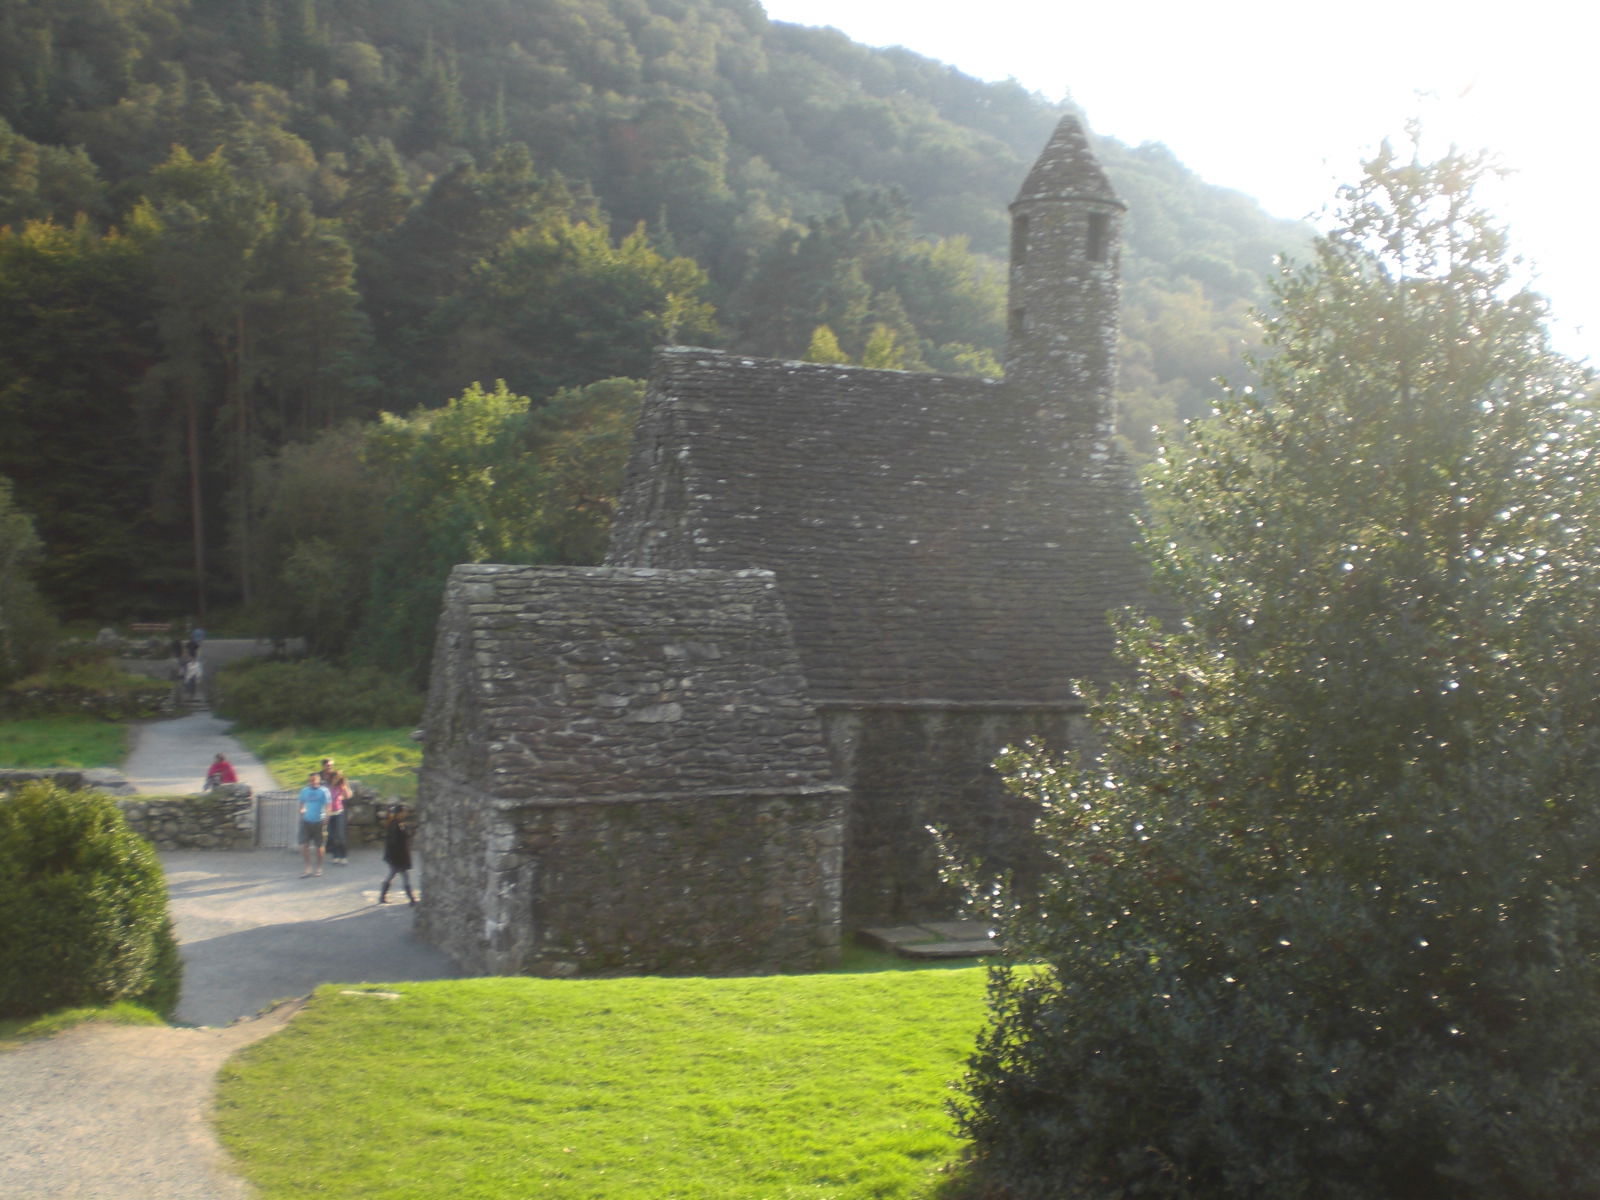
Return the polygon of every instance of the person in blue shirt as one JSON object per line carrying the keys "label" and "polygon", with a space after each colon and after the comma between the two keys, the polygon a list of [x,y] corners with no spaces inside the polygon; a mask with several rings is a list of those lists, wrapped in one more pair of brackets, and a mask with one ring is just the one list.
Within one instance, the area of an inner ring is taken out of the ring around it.
{"label": "person in blue shirt", "polygon": [[[314,771],[308,777],[308,785],[301,790],[299,800],[299,839],[305,866],[302,877],[322,874],[324,850],[324,830],[331,804],[330,792],[322,785],[322,776]],[[315,849],[315,869],[313,872],[313,845]]]}

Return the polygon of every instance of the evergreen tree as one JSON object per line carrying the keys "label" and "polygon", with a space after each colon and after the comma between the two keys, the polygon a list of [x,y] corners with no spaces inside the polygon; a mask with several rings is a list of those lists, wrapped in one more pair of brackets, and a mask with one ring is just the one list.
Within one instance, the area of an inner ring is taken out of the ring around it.
{"label": "evergreen tree", "polygon": [[1011,953],[1041,964],[993,974],[990,1024],[970,1065],[960,1117],[977,1174],[998,1194],[1348,1200],[1567,1200],[1600,1192],[1600,891],[1593,866],[1600,843],[1600,706],[1593,682],[1600,670],[1593,598],[1600,586],[1600,423],[1584,404],[1585,374],[1549,350],[1540,299],[1514,288],[1503,235],[1471,201],[1483,163],[1454,153],[1432,163],[1384,149],[1343,197],[1340,227],[1317,243],[1313,264],[1280,274],[1261,391],[1233,393],[1186,445],[1169,446],[1152,485],[1148,544],[1159,580],[1176,599],[1182,624],[1129,621],[1122,638],[1131,678],[1095,699],[1103,756],[1062,762],[1036,747],[1013,752],[1005,766],[1013,788],[1041,802],[1040,834],[1057,867],[1040,896],[1001,892],[997,906]]}
{"label": "evergreen tree", "polygon": [[432,327],[434,343],[451,348],[436,367],[435,378],[448,387],[471,379],[502,378],[515,388],[537,396],[611,377],[646,376],[653,347],[671,343],[709,344],[719,340],[712,307],[704,297],[709,286],[704,272],[691,259],[660,254],[641,228],[615,242],[603,226],[573,221],[558,213],[538,227],[516,232],[478,266],[459,298],[438,308]]}
{"label": "evergreen tree", "polygon": [[346,189],[336,212],[352,240],[363,240],[384,234],[395,228],[405,216],[411,204],[411,194],[403,165],[392,143],[387,139],[363,139],[358,139],[352,153]]}
{"label": "evergreen tree", "polygon": [[252,466],[253,480],[248,495],[252,508],[251,571],[260,584],[252,612],[269,632],[282,637],[304,636],[312,656],[335,658],[348,651],[368,600],[376,550],[383,532],[393,479],[369,466],[365,449],[371,426],[349,422],[260,456]]}
{"label": "evergreen tree", "polygon": [[50,640],[51,624],[45,604],[33,584],[33,573],[41,556],[42,545],[31,519],[14,504],[11,483],[0,475],[0,684],[41,667]]}
{"label": "evergreen tree", "polygon": [[[33,578],[55,608],[68,617],[107,613],[105,580],[114,578],[131,599],[155,591],[174,564],[166,549],[170,532],[150,510],[150,443],[138,415],[141,379],[160,349],[149,307],[153,277],[150,239],[136,234],[100,234],[83,218],[69,226],[43,221],[0,230],[0,446],[0,471],[15,484],[17,503],[31,514],[49,551]],[[185,530],[176,530],[179,566]]]}

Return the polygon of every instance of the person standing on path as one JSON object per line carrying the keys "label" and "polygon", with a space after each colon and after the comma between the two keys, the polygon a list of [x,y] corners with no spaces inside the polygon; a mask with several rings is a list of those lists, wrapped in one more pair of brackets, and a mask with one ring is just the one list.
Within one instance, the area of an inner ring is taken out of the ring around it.
{"label": "person standing on path", "polygon": [[327,856],[332,863],[338,865],[348,865],[348,816],[347,805],[352,796],[352,791],[345,776],[328,763],[322,773],[323,785],[330,794],[331,800],[329,815],[327,843]]}
{"label": "person standing on path", "polygon": [[[308,783],[300,792],[299,816],[300,820],[299,837],[305,868],[301,876],[322,875],[324,849],[324,828],[331,802],[330,793],[323,787],[320,773],[312,772],[308,777]],[[312,869],[313,845],[315,849],[315,870]]]}
{"label": "person standing on path", "polygon": [[417,905],[417,900],[412,890],[409,873],[412,863],[410,847],[411,833],[406,805],[396,803],[390,810],[385,831],[383,856],[390,869],[380,889],[379,904],[387,903],[387,894],[390,884],[398,873],[401,877],[406,894],[411,905]]}
{"label": "person standing on path", "polygon": [[196,699],[203,677],[203,672],[200,661],[196,656],[187,660],[183,668],[183,686],[187,698],[191,700]]}

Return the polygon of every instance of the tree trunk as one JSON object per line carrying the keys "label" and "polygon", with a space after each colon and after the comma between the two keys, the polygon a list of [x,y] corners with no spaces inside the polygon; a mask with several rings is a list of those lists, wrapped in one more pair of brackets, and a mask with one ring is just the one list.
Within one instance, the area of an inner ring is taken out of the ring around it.
{"label": "tree trunk", "polygon": [[191,511],[194,554],[196,618],[203,623],[207,614],[207,591],[199,443],[197,401],[194,387],[189,387],[186,396],[187,433]]}

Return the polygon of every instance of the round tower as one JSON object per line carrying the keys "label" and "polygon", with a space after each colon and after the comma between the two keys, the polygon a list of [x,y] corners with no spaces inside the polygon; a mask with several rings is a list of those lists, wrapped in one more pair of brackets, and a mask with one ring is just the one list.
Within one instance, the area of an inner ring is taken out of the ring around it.
{"label": "round tower", "polygon": [[1039,404],[1042,415],[1059,417],[1078,427],[1091,426],[1109,436],[1113,420],[1119,321],[1121,224],[1125,210],[1092,152],[1077,117],[1064,116],[1009,209],[1012,215],[1006,378],[1009,387]]}

